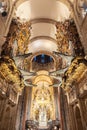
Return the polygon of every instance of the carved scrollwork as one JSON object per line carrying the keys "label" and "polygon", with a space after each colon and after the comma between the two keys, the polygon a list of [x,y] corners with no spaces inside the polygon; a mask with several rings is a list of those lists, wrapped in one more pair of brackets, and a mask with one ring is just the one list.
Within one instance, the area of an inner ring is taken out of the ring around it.
{"label": "carved scrollwork", "polygon": [[66,20],[65,22],[58,22],[56,26],[57,30],[56,38],[57,40],[58,48],[58,52],[65,54],[72,55],[73,55],[73,54],[77,56],[82,55],[84,55],[83,47],[81,45],[80,39],[74,22],[71,18],[70,20]]}
{"label": "carved scrollwork", "polygon": [[14,55],[13,56],[19,55],[22,54],[20,55],[27,53],[28,51],[28,47],[30,40],[30,23],[29,22],[23,23],[19,23],[18,21],[14,20],[12,22],[9,30],[10,30],[7,37],[5,44],[3,46],[2,51],[4,55],[10,55],[8,56],[12,55],[10,56]]}
{"label": "carved scrollwork", "polygon": [[86,60],[82,57],[78,57],[74,59],[71,64],[67,71],[65,73],[63,81],[63,87],[65,90],[69,87],[70,88],[71,87],[72,89],[73,85],[73,84],[78,83],[80,80],[83,74],[87,68],[87,60]]}
{"label": "carved scrollwork", "polygon": [[6,57],[2,57],[0,60],[0,74],[5,81],[9,84],[14,85],[12,86],[16,86],[16,88],[18,91],[22,89],[24,87],[23,80],[23,79],[20,72],[17,68],[13,60],[11,59],[7,56]]}

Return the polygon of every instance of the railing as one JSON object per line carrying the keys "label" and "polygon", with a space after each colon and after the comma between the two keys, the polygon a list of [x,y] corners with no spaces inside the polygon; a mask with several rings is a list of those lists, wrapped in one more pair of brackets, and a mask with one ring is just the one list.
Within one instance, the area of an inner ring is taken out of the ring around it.
{"label": "railing", "polygon": [[43,128],[39,127],[39,122],[38,122],[31,120],[26,120],[25,126],[25,130],[59,130],[60,126],[60,122],[57,118],[56,120],[48,121],[47,123],[47,127],[41,127]]}

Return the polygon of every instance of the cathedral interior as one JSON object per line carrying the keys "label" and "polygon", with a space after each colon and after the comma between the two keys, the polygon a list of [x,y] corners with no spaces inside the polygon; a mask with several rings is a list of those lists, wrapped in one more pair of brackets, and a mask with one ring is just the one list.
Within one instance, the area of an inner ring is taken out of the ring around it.
{"label": "cathedral interior", "polygon": [[0,0],[0,130],[87,130],[87,0]]}

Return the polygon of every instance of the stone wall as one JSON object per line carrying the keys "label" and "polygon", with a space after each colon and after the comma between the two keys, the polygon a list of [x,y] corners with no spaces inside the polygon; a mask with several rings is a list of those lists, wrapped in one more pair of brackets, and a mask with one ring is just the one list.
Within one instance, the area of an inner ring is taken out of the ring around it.
{"label": "stone wall", "polygon": [[26,121],[29,120],[30,120],[30,116],[31,106],[31,100],[32,88],[28,88],[26,87],[23,91],[22,95],[19,97],[19,100],[17,110],[16,126],[16,129],[14,130],[25,130]]}
{"label": "stone wall", "polygon": [[[9,30],[10,25],[13,17],[14,11],[15,5],[14,7],[15,3],[14,4],[12,0],[3,0],[6,1],[7,5],[7,10],[6,8],[7,12],[7,16],[3,17],[2,16],[0,12],[0,54],[1,52],[1,48],[4,43],[6,39],[7,34]],[[0,1],[4,1],[2,0],[0,0]]]}
{"label": "stone wall", "polygon": [[0,130],[11,130],[9,129],[14,130],[15,130],[15,126],[16,116],[17,105],[13,106],[12,107],[10,103],[9,105],[9,100],[5,98],[0,98],[0,107],[1,105],[0,114]]}
{"label": "stone wall", "polygon": [[87,102],[86,104],[87,98],[87,72],[84,72],[84,73],[81,80],[78,82],[80,83],[78,83],[73,86],[72,85],[72,90],[67,93],[65,94],[67,94],[68,104],[68,108],[69,112],[68,116],[70,117],[70,122],[66,122],[69,123],[70,123],[71,130],[87,130]]}
{"label": "stone wall", "polygon": [[17,107],[19,95],[19,93],[18,93],[12,89],[12,85],[8,84],[5,80],[6,79],[2,79],[0,75],[0,130],[13,130],[17,129],[15,128],[16,124],[15,126],[16,122],[16,118],[17,114],[16,115],[17,111]]}

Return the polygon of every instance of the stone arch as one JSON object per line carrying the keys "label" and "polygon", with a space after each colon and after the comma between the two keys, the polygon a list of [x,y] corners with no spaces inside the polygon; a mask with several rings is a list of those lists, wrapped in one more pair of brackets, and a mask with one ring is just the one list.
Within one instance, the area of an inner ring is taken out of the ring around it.
{"label": "stone arch", "polygon": [[16,8],[22,4],[23,3],[29,0],[24,1],[26,0],[18,0],[16,3]]}
{"label": "stone arch", "polygon": [[79,16],[80,16],[83,20],[86,14],[84,6],[85,3],[86,5],[85,0],[81,1],[83,0],[76,0],[75,5],[76,11]]}
{"label": "stone arch", "polygon": [[77,105],[75,108],[75,112],[76,124],[77,130],[83,130],[83,126],[81,116],[80,109]]}
{"label": "stone arch", "polygon": [[[70,2],[67,0],[68,1],[62,0],[57,0],[55,1],[60,1],[61,2],[67,6],[70,7],[71,2]],[[26,1],[24,0],[18,0],[16,3],[18,6],[24,2]],[[27,1],[29,0],[25,0]]]}
{"label": "stone arch", "polygon": [[46,51],[40,51],[38,52],[33,54],[31,58],[31,62],[32,62],[33,58],[38,55],[43,54],[44,54],[48,55],[52,57],[55,63],[56,63],[56,59],[57,60],[55,56],[51,53]]}
{"label": "stone arch", "polygon": [[78,21],[79,22],[80,21],[81,23],[83,19],[82,12],[82,8],[80,8],[80,0],[75,0],[74,8],[76,17],[77,17]]}
{"label": "stone arch", "polygon": [[32,67],[33,63],[32,62],[34,57],[38,55],[44,54],[52,57],[53,59],[53,63],[55,67],[54,66],[54,70],[55,70],[57,66],[57,61],[56,63],[57,59],[56,56],[55,56],[50,52],[44,51],[40,51],[35,53],[31,56],[30,60],[31,62],[30,67],[32,71]]}
{"label": "stone arch", "polygon": [[68,0],[57,0],[55,1],[59,1],[66,5],[71,11],[72,6],[71,8],[72,3]]}
{"label": "stone arch", "polygon": [[[71,11],[72,5],[71,7],[72,3],[70,1],[66,0],[67,1],[63,0],[57,0],[55,1],[59,1],[66,5]],[[22,4],[23,3],[29,0],[24,1],[26,0],[18,0],[16,3],[16,8]]]}

